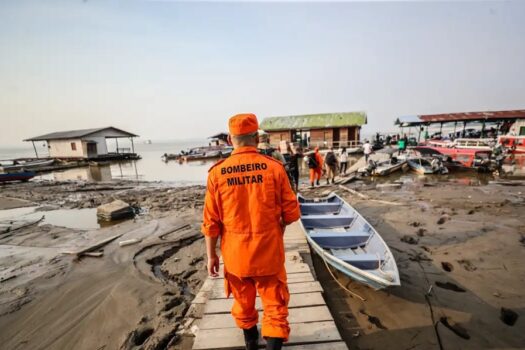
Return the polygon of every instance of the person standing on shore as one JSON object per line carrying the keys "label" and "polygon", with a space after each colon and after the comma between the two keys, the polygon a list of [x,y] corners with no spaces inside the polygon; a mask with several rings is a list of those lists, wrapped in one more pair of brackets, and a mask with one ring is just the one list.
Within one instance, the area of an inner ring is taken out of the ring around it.
{"label": "person standing on shore", "polygon": [[298,192],[299,181],[300,173],[300,163],[302,160],[304,155],[303,155],[301,146],[297,146],[293,148],[288,144],[289,149],[289,153],[291,154],[288,166],[289,171],[291,174],[294,183],[292,185],[296,193]]}
{"label": "person standing on shore", "polygon": [[323,161],[322,157],[319,152],[319,148],[315,146],[314,152],[307,155],[307,160],[308,166],[310,170],[310,187],[313,188],[314,186],[314,180],[319,187],[320,181],[322,174],[323,165]]}
{"label": "person standing on shore", "polygon": [[373,148],[369,141],[367,140],[365,140],[365,144],[363,146],[363,152],[365,157],[365,161],[367,165],[368,164],[368,160],[370,156],[373,152]]}
{"label": "person standing on shore", "polygon": [[332,147],[330,147],[326,155],[325,156],[325,164],[327,172],[327,184],[329,184],[331,179],[333,185],[335,179],[335,175],[337,167],[337,157],[336,157]]}
{"label": "person standing on shore", "polygon": [[344,146],[341,150],[340,156],[339,158],[340,168],[339,173],[345,175],[347,170],[348,164],[348,155],[345,147]]}
{"label": "person standing on shore", "polygon": [[398,144],[398,155],[399,155],[406,150],[408,141],[406,134],[405,133],[403,137],[399,139]]}
{"label": "person standing on shore", "polygon": [[225,291],[228,298],[233,293],[234,301],[231,313],[238,327],[243,329],[246,349],[253,350],[258,348],[259,333],[257,328],[258,312],[255,306],[257,292],[262,300],[264,311],[262,326],[262,336],[266,338],[267,345],[266,349],[279,350],[289,337],[288,310],[289,295],[286,275],[283,237],[285,226],[301,218],[299,207],[295,194],[292,190],[283,164],[269,156],[262,155],[257,151],[258,137],[258,121],[254,114],[240,114],[229,119],[230,140],[234,148],[230,157],[215,164],[209,170],[203,216],[202,232],[205,236],[208,260],[207,266],[210,277],[218,277],[219,261],[216,251],[216,247],[219,236],[222,256],[224,263]]}

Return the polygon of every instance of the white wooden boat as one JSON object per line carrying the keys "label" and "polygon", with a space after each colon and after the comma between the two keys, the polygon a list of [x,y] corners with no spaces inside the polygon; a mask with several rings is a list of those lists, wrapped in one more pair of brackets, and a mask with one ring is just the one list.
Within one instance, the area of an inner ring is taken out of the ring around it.
{"label": "white wooden boat", "polygon": [[448,170],[439,159],[435,158],[433,159],[429,159],[421,157],[413,157],[407,159],[407,163],[411,170],[415,171],[417,173],[422,175],[429,174],[447,174]]}
{"label": "white wooden boat", "polygon": [[301,211],[301,223],[307,239],[314,251],[323,258],[325,262],[358,282],[365,284],[377,290],[392,286],[400,286],[400,277],[394,257],[387,245],[377,231],[351,206],[337,195],[333,193],[326,197],[315,199],[307,199],[298,194]]}

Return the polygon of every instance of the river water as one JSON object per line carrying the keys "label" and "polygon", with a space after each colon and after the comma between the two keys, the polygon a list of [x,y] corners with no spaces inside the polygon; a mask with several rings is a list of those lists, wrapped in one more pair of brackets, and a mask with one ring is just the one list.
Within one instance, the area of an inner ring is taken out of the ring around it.
{"label": "river water", "polygon": [[[194,140],[196,141],[163,142],[148,144],[139,143],[135,145],[135,151],[143,158],[137,161],[115,162],[108,165],[96,166],[89,166],[58,171],[37,176],[34,180],[50,180],[65,181],[69,180],[90,181],[135,180],[142,181],[160,181],[181,186],[205,183],[207,171],[214,161],[200,161],[185,163],[180,163],[176,161],[163,162],[161,156],[165,153],[177,153],[184,149],[208,144],[206,140]],[[0,159],[10,159],[20,157],[30,157],[34,156],[33,148],[8,148],[0,149]]]}
{"label": "river water", "polygon": [[[188,148],[207,144],[207,140],[161,142],[155,142],[151,144],[137,143],[134,150],[143,158],[137,161],[117,162],[100,166],[89,166],[53,172],[37,176],[35,180],[48,180],[65,181],[70,180],[94,182],[120,180],[145,181],[159,181],[178,186],[205,184],[208,170],[217,160],[188,162],[180,163],[176,161],[163,162],[161,156],[165,153],[177,153]],[[469,183],[486,184],[492,176],[483,175],[458,173],[452,173],[448,176],[440,178],[437,181],[449,181],[455,178],[459,180],[463,179]],[[35,156],[33,150],[29,145],[24,148],[0,148],[0,159]],[[421,181],[422,177],[410,173],[399,173],[377,181],[391,181],[396,180],[407,181]],[[521,157],[514,161],[515,165],[511,166],[507,165],[506,168],[512,170],[515,176],[522,178],[525,174],[525,160]],[[301,183],[308,183],[307,177],[308,169],[303,166]],[[427,176],[423,181],[435,181],[437,178]],[[39,154],[43,152],[39,148]]]}

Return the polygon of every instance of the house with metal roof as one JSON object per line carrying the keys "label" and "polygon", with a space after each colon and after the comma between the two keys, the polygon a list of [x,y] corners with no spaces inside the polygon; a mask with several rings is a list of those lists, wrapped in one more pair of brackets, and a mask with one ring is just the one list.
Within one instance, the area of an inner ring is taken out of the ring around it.
{"label": "house with metal roof", "polygon": [[465,137],[468,130],[466,125],[476,129],[480,129],[479,135],[483,138],[489,128],[497,131],[500,133],[510,133],[516,135],[525,135],[525,110],[504,110],[502,111],[464,112],[456,113],[449,113],[426,115],[415,115],[398,117],[394,123],[400,127],[402,133],[404,133],[403,128],[408,127],[408,133],[411,134],[411,128],[415,127],[417,137],[419,142],[422,132],[426,127],[426,134],[429,135],[429,128],[438,129],[436,134],[442,135],[444,126],[451,135]]}
{"label": "house with metal roof", "polygon": [[296,142],[305,147],[351,147],[356,145],[359,141],[361,127],[367,123],[367,116],[365,112],[348,112],[344,113],[332,113],[275,117],[269,117],[264,119],[260,124],[260,128],[269,134],[271,144],[277,146],[281,141]]}
{"label": "house with metal roof", "polygon": [[[136,158],[134,147],[133,138],[139,136],[137,135],[111,126],[102,128],[75,130],[56,132],[26,139],[24,141],[32,142],[37,158],[39,157],[34,143],[38,141],[46,141],[49,153],[49,157],[54,158],[83,159],[118,158]],[[108,152],[107,139],[115,139],[116,145],[116,152]],[[124,148],[119,147],[118,140],[124,138],[129,139],[131,143],[131,147]]]}

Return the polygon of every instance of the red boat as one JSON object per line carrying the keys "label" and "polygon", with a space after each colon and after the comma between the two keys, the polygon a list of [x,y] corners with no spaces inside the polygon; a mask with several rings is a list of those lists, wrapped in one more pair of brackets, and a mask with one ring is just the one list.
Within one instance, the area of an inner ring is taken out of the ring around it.
{"label": "red boat", "polygon": [[510,153],[515,154],[525,154],[525,136],[514,136],[507,135],[503,136],[498,137],[498,143],[502,145],[506,148],[510,149]]}

